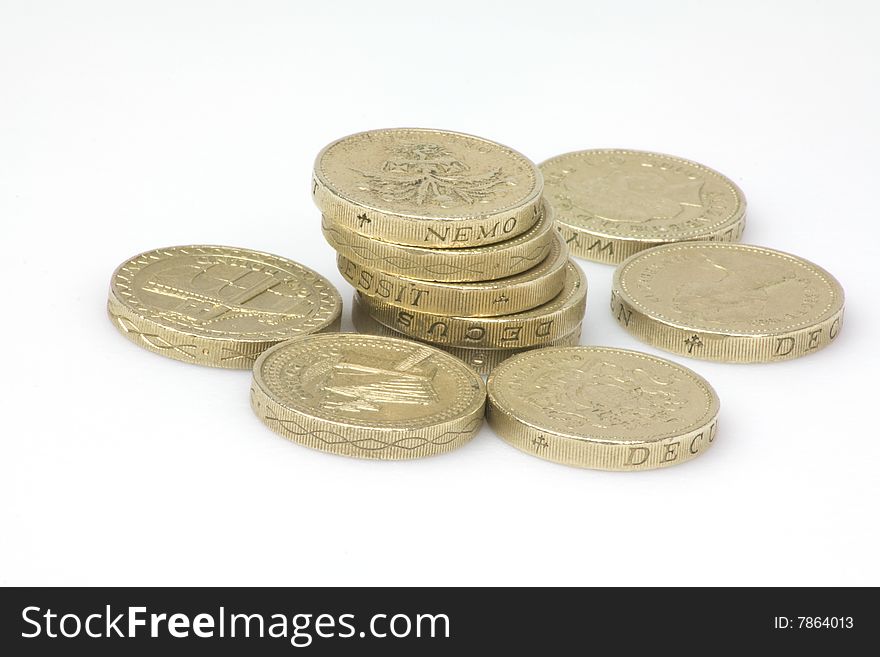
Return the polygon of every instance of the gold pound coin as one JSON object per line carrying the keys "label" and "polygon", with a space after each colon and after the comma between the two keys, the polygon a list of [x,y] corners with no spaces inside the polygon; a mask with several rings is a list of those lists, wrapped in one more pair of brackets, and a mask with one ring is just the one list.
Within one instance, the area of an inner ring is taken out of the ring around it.
{"label": "gold pound coin", "polygon": [[618,267],[613,277],[611,309],[619,324],[635,336],[652,345],[684,356],[726,362],[770,362],[789,359],[812,353],[830,344],[839,334],[844,308],[844,291],[833,276],[815,264],[793,255],[758,246],[706,242],[660,246],[633,256]]}
{"label": "gold pound coin", "polygon": [[454,357],[439,350],[416,342],[385,337],[338,333],[307,336],[278,345],[264,352],[255,364],[251,398],[252,407],[260,419],[275,432],[297,443],[320,450],[353,457],[390,460],[415,458],[451,451],[471,439],[482,425],[486,390],[481,377]]}
{"label": "gold pound coin", "polygon": [[553,241],[550,254],[534,268],[506,278],[480,282],[454,283],[424,281],[387,273],[364,267],[340,254],[337,259],[338,269],[347,281],[366,296],[376,297],[400,308],[450,315],[494,316],[521,312],[544,304],[559,294],[564,284],[568,251],[558,234]]}
{"label": "gold pound coin", "polygon": [[[458,347],[442,345],[433,345],[458,358],[469,365],[482,375],[488,375],[495,367],[508,358],[528,350],[556,346],[570,346],[579,344],[581,332],[580,322],[569,333],[554,338],[540,344],[516,348],[478,348]],[[363,333],[415,340],[371,318],[368,310],[363,302],[367,298],[355,293],[352,305],[352,318],[355,329]]]}
{"label": "gold pound coin", "polygon": [[739,241],[744,227],[746,204],[745,197],[736,184],[721,174],[698,163],[662,154],[628,150],[586,150],[564,154],[545,161],[540,166],[545,178],[545,197],[555,209],[558,227],[574,255],[598,262],[617,264],[641,250],[665,243],[699,240]]}
{"label": "gold pound coin", "polygon": [[705,451],[715,440],[719,400],[711,386],[701,377],[687,368],[663,359],[633,351],[598,347],[569,347],[537,350],[514,356],[497,367],[488,378],[487,420],[494,431],[504,440],[523,451],[543,459],[574,466],[604,470],[627,471],[664,467],[690,460]]}
{"label": "gold pound coin", "polygon": [[486,245],[510,239],[528,230],[539,218],[543,181],[537,167],[523,155],[505,146],[474,136],[440,130],[403,128],[376,130],[350,135],[330,144],[319,153],[314,166],[312,193],[317,206],[335,224],[369,237],[399,244],[437,248],[458,248]]}
{"label": "gold pound coin", "polygon": [[112,275],[107,311],[115,327],[133,342],[149,350],[181,361],[218,367],[250,369],[259,354],[276,343],[309,333],[339,330],[342,302],[334,286],[321,275],[295,262],[278,256],[245,249],[220,246],[177,246],[145,252],[123,263]]}
{"label": "gold pound coin", "polygon": [[473,349],[517,349],[550,344],[569,335],[583,320],[586,306],[587,282],[585,275],[573,261],[569,260],[566,266],[563,290],[550,301],[531,310],[497,317],[447,316],[400,308],[377,298],[357,293],[358,302],[374,320],[406,336],[440,346]]}
{"label": "gold pound coin", "polygon": [[338,225],[327,216],[322,216],[322,231],[327,242],[339,253],[362,266],[419,280],[450,282],[464,282],[483,281],[511,276],[531,268],[545,260],[552,248],[555,224],[550,206],[545,203],[539,221],[527,231],[509,240],[484,246],[461,249],[446,249],[406,246],[370,238]]}

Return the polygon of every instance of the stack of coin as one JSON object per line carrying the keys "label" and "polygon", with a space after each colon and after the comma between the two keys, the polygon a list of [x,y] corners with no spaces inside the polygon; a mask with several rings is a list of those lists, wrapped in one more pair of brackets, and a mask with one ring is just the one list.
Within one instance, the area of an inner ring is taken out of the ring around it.
{"label": "stack of coin", "polygon": [[503,358],[523,350],[555,345],[577,344],[586,303],[586,282],[583,274],[569,258],[569,248],[556,230],[554,212],[543,199],[543,178],[536,165],[514,150],[487,140],[459,133],[422,129],[384,129],[355,134],[329,144],[316,158],[312,194],[322,213],[322,230],[327,241],[338,253],[337,266],[356,290],[353,316],[358,330],[419,340],[446,349],[486,373]]}

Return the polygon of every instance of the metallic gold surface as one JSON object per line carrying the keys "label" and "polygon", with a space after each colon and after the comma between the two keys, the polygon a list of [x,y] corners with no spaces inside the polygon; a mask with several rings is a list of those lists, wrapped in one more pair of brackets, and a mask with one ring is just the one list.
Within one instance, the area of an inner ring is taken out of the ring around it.
{"label": "metallic gold surface", "polygon": [[487,245],[512,238],[529,229],[539,218],[543,182],[537,167],[520,153],[499,144],[474,136],[440,130],[400,128],[369,131],[348,136],[330,144],[319,153],[314,166],[312,194],[321,212],[337,225],[370,237],[400,244],[437,248],[458,248]]}
{"label": "metallic gold surface", "polygon": [[115,327],[133,342],[151,351],[182,361],[217,367],[250,369],[259,353],[279,342],[314,332],[339,330],[342,304],[339,294],[327,279],[302,265],[282,257],[245,249],[220,246],[177,246],[146,252],[123,263],[112,275],[107,311]]}
{"label": "metallic gold surface", "polygon": [[376,297],[401,308],[439,314],[481,316],[503,315],[520,312],[542,305],[557,296],[564,285],[568,251],[558,234],[552,243],[552,250],[545,260],[532,269],[506,278],[483,282],[453,283],[422,281],[363,267],[341,255],[336,260],[340,272],[354,287],[365,295]]}
{"label": "metallic gold surface", "polygon": [[482,425],[485,399],[485,388],[481,376],[454,357],[439,350],[413,341],[365,335],[337,333],[307,336],[278,345],[264,352],[255,364],[251,396],[252,409],[269,428],[292,441],[317,449],[342,455],[374,459],[408,459],[447,452],[469,441]]}
{"label": "metallic gold surface", "polygon": [[[517,348],[473,348],[438,345],[433,345],[455,356],[469,365],[482,375],[488,375],[495,367],[508,358],[528,350],[556,346],[570,346],[579,344],[581,329],[580,322],[566,334],[553,339],[541,344]],[[415,339],[404,335],[382,324],[371,317],[363,301],[367,298],[355,293],[352,304],[352,319],[356,330],[363,333],[408,339]]]}
{"label": "metallic gold surface", "polygon": [[461,249],[445,249],[405,246],[370,238],[338,225],[326,216],[322,217],[322,230],[325,238],[335,250],[359,265],[388,273],[401,275],[420,280],[452,282],[484,281],[514,275],[535,266],[544,260],[552,248],[555,222],[549,204],[542,205],[541,218],[529,230],[509,240],[480,247]]}
{"label": "metallic gold surface", "polygon": [[556,210],[558,227],[574,255],[599,262],[616,264],[641,250],[665,243],[699,240],[738,241],[744,228],[746,203],[743,193],[732,181],[719,173],[695,162],[657,153],[615,149],[577,151],[552,158],[539,165],[545,177],[545,197]]}
{"label": "metallic gold surface", "polygon": [[406,336],[440,346],[457,347],[472,349],[516,349],[547,344],[569,335],[583,320],[586,306],[587,282],[583,271],[570,259],[566,267],[564,286],[561,292],[549,302],[524,312],[494,317],[447,316],[399,308],[376,297],[371,297],[357,293],[356,297],[367,313],[376,321]]}
{"label": "metallic gold surface", "polygon": [[690,357],[727,362],[770,362],[790,359],[814,352],[830,344],[839,335],[844,307],[844,291],[834,277],[819,266],[793,255],[757,246],[711,242],[660,246],[637,254],[620,265],[613,277],[611,309],[618,322],[636,337],[659,348]]}
{"label": "metallic gold surface", "polygon": [[715,440],[719,400],[713,389],[704,379],[687,368],[663,359],[632,351],[599,347],[562,347],[528,352],[511,358],[497,367],[488,378],[487,420],[501,438],[521,450],[540,458],[568,465],[604,470],[629,471],[664,467],[689,460],[705,451]]}

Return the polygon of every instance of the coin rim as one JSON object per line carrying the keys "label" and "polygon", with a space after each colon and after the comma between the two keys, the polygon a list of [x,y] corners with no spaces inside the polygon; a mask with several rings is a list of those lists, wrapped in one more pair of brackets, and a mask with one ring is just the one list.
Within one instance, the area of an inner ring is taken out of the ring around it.
{"label": "coin rim", "polygon": [[[439,260],[448,265],[452,262],[492,262],[496,272],[499,268],[508,270],[507,276],[516,275],[540,264],[552,250],[555,221],[555,214],[550,204],[543,199],[541,217],[529,229],[507,240],[476,246],[460,248],[447,248],[416,246],[394,243],[372,238],[335,221],[328,215],[322,214],[321,230],[325,240],[337,252],[363,267],[418,280],[433,282],[479,282],[492,278],[491,273],[482,271],[468,274],[460,267],[454,272],[420,274],[427,265],[436,266],[422,261]],[[348,243],[342,244],[331,236],[333,231],[342,234]],[[357,251],[372,249],[373,260],[361,256]],[[389,260],[406,261],[407,269]],[[510,265],[515,258],[522,262],[516,265]],[[533,255],[518,255],[518,251],[527,252]]]}
{"label": "coin rim", "polygon": [[[373,320],[407,337],[440,346],[475,349],[514,348],[543,344],[539,337],[512,345],[507,341],[501,346],[500,334],[508,323],[531,322],[541,323],[552,319],[557,327],[546,337],[552,340],[562,338],[584,321],[586,311],[589,287],[584,271],[570,258],[565,268],[566,273],[563,288],[556,297],[537,307],[517,313],[498,316],[470,316],[446,315],[402,308],[377,297],[369,297],[356,289],[355,293],[356,303],[365,306],[368,313]],[[447,333],[436,339],[431,336],[423,336],[388,323],[386,313],[407,313],[419,320],[418,324],[433,325],[444,322],[448,326]],[[449,326],[457,324],[466,325],[480,325],[485,330],[481,343],[465,338],[468,329],[463,326]],[[573,284],[568,296],[560,301],[560,296],[564,294],[570,278],[574,278],[577,285]],[[558,302],[557,307],[545,313],[542,309]],[[376,314],[380,312],[384,315],[380,319]]]}
{"label": "coin rim", "polygon": [[[379,296],[364,290],[349,278],[345,271],[345,261],[350,262],[362,271],[370,272],[375,279],[376,274],[399,281],[400,285],[425,289],[436,294],[426,297],[425,305],[418,307],[384,299],[386,303],[408,310],[413,308],[431,313],[446,314],[464,307],[473,309],[467,312],[474,316],[497,316],[513,314],[537,307],[553,299],[563,289],[568,258],[568,249],[561,237],[556,234],[553,249],[546,259],[531,269],[512,276],[488,281],[454,283],[448,282],[425,281],[380,271],[371,267],[365,267],[341,254],[337,254],[337,268],[345,280],[367,296]],[[491,303],[477,297],[494,295],[500,293],[516,293],[519,300],[516,304],[505,307],[499,313],[497,308],[486,308]]]}

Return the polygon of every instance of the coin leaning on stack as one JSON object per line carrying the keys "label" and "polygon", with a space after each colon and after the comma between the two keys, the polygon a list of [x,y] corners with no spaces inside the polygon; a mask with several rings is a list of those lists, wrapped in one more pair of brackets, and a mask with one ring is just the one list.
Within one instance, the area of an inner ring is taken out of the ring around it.
{"label": "coin leaning on stack", "polygon": [[322,214],[323,237],[338,252],[337,265],[341,274],[356,289],[354,321],[360,331],[419,340],[443,348],[486,373],[504,358],[523,350],[578,343],[588,289],[583,274],[569,258],[569,248],[556,230],[554,211],[543,199],[543,178],[537,166],[520,153],[494,142],[461,133],[424,129],[384,129],[355,134],[330,143],[316,158],[312,188],[313,197]]}

